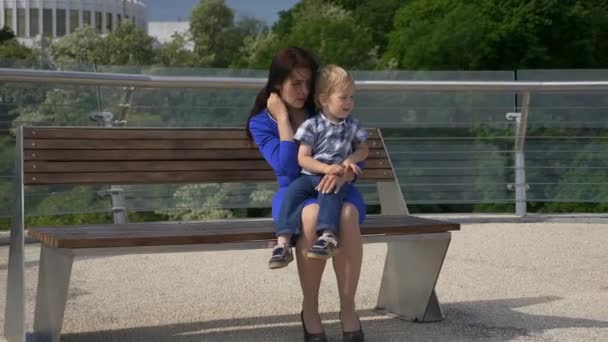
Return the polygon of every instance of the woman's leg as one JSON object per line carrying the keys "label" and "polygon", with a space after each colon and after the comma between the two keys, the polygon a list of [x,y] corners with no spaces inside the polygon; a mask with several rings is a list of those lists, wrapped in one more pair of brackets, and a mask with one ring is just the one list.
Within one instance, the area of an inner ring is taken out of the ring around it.
{"label": "woman's leg", "polygon": [[306,327],[309,333],[319,333],[323,331],[320,318],[318,311],[318,303],[319,291],[321,280],[326,263],[326,260],[316,260],[307,258],[308,249],[313,245],[317,238],[316,226],[319,208],[318,204],[310,204],[303,208],[302,213],[302,232],[296,243],[296,253],[299,276],[303,294],[303,302],[302,306],[304,317]]}
{"label": "woman's leg", "polygon": [[361,269],[363,252],[362,241],[359,224],[359,214],[357,208],[353,205],[349,203],[344,203],[341,214],[339,241],[339,251],[333,258],[333,266],[335,271],[340,298],[340,302],[341,318],[344,331],[354,331],[359,330],[359,323],[355,305],[355,297]]}

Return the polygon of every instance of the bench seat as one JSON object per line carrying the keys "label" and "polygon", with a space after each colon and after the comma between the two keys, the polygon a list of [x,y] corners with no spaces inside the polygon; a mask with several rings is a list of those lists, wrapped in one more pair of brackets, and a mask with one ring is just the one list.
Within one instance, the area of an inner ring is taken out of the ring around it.
{"label": "bench seat", "polygon": [[[274,229],[274,222],[270,219],[234,219],[230,220],[204,221],[198,222],[137,223],[104,225],[75,225],[59,227],[42,227],[30,229],[29,235],[36,238],[49,247],[58,248],[100,248],[173,245],[202,244],[233,243],[256,241],[271,241],[275,240]],[[361,227],[361,232],[364,237],[380,235],[398,235],[436,233],[459,229],[459,225],[448,222],[403,215],[370,215]]]}

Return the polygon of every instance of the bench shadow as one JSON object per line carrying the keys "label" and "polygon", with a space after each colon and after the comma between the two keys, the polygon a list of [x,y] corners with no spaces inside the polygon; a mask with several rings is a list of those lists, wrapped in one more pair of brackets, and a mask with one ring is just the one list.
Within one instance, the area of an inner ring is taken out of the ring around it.
{"label": "bench shadow", "polygon": [[[545,296],[536,297],[449,303],[442,305],[446,318],[443,322],[422,324],[405,321],[383,315],[369,309],[360,311],[361,318],[367,341],[486,341],[509,340],[524,336],[536,335],[552,329],[577,328],[608,328],[608,321],[578,318],[529,314],[515,310],[523,307],[547,303],[563,299],[560,297]],[[61,341],[71,342],[118,341],[271,341],[289,341],[302,339],[302,330],[298,314],[243,318],[154,326],[76,333],[62,334]],[[324,325],[330,341],[341,341],[338,313],[322,313]]]}

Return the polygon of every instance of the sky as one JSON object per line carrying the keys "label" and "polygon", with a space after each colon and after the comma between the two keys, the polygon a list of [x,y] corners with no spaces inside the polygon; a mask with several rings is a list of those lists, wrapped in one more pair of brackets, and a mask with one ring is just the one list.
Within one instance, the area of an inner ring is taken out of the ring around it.
{"label": "sky", "polygon": [[[237,15],[246,15],[255,17],[264,21],[270,24],[274,23],[278,18],[277,12],[291,8],[299,0],[226,0],[227,6],[233,9]],[[148,21],[176,21],[179,19],[186,21],[193,6],[199,2],[199,0],[175,0],[171,1],[165,0],[146,0],[148,15]]]}

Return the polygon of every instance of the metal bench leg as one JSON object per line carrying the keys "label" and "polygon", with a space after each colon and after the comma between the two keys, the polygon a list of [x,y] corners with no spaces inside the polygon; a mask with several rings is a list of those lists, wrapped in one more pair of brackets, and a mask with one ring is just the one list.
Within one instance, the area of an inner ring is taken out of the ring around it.
{"label": "metal bench leg", "polygon": [[4,332],[5,336],[9,342],[21,342],[25,341],[25,300],[24,277],[24,244],[23,229],[21,226],[18,231],[14,229],[11,233],[10,240],[9,261],[7,279],[7,291]]}
{"label": "metal bench leg", "polygon": [[451,239],[451,233],[446,233],[415,235],[404,237],[398,237],[398,241],[388,243],[388,249],[380,289],[377,306],[377,310],[387,314],[394,315],[400,318],[421,322],[428,322],[439,321],[444,318],[434,288],[438,277]]}
{"label": "metal bench leg", "polygon": [[41,249],[40,266],[34,324],[34,333],[40,341],[59,341],[64,315],[73,260],[73,255],[65,253],[53,248],[47,247],[43,245]]}

